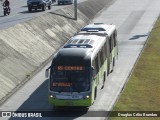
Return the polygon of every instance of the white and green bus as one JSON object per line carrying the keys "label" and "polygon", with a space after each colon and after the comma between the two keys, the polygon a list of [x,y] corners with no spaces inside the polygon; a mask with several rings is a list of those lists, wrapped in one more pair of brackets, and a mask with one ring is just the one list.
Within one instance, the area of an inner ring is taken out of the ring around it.
{"label": "white and green bus", "polygon": [[[54,106],[81,106],[88,107],[92,105],[97,96],[98,90],[103,89],[105,81],[109,73],[112,71],[115,64],[115,60],[118,54],[117,39],[117,34],[115,25],[111,25],[99,24],[92,24],[94,25],[89,25],[85,27],[78,33],[74,36],[56,53],[54,57],[51,65],[46,71],[46,77],[49,77],[49,103]],[[100,26],[99,27],[98,30],[96,26]],[[104,28],[100,30],[99,28]]]}

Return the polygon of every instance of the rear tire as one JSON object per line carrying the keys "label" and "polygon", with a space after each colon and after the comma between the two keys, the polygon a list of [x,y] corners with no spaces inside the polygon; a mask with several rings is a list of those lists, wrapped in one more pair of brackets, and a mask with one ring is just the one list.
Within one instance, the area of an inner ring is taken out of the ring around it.
{"label": "rear tire", "polygon": [[30,7],[28,7],[28,11],[31,12],[32,12],[32,8]]}
{"label": "rear tire", "polygon": [[46,6],[44,5],[43,4],[42,11],[45,11],[46,10]]}
{"label": "rear tire", "polygon": [[71,0],[70,4],[73,4],[73,1]]}
{"label": "rear tire", "polygon": [[6,12],[4,10],[4,16],[6,16]]}
{"label": "rear tire", "polygon": [[48,7],[49,11],[51,9],[51,5],[49,5]]}

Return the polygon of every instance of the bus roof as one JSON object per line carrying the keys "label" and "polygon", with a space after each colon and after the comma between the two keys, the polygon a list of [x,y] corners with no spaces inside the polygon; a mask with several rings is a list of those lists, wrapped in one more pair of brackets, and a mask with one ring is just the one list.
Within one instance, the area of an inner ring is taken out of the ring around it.
{"label": "bus roof", "polygon": [[86,27],[83,27],[79,33],[80,34],[87,34],[88,33],[93,34],[97,34],[106,35],[110,36],[115,29],[116,31],[116,26],[112,24],[97,23],[93,23],[95,24],[91,24],[84,26]]}
{"label": "bus roof", "polygon": [[96,47],[97,44],[102,41],[103,38],[104,40],[104,36],[90,35],[77,35],[73,37],[69,40],[68,44],[65,45],[64,48],[72,48],[70,47],[75,48],[92,48]]}
{"label": "bus roof", "polygon": [[62,65],[78,65],[76,64],[84,65],[88,65],[88,67],[91,63],[91,56],[93,56],[93,54],[96,54],[103,44],[105,42],[106,38],[101,36],[91,35],[77,35],[73,37],[72,37],[67,44],[65,44],[63,48],[61,48],[55,56],[53,60],[53,64]]}
{"label": "bus roof", "polygon": [[53,64],[56,65],[65,65],[63,66],[75,65],[79,64],[80,65],[89,66],[90,64],[90,55],[92,55],[88,53],[91,52],[90,49],[86,49],[82,48],[80,49],[74,48],[70,48],[68,49],[60,49],[58,53],[56,55],[53,60]]}
{"label": "bus roof", "polygon": [[105,42],[106,38],[106,36],[102,36],[92,35],[87,35],[83,34],[85,35],[78,34],[78,35],[73,36],[69,41],[68,43],[64,45],[64,48],[91,48],[93,49],[97,47],[97,45],[101,44],[101,43]]}

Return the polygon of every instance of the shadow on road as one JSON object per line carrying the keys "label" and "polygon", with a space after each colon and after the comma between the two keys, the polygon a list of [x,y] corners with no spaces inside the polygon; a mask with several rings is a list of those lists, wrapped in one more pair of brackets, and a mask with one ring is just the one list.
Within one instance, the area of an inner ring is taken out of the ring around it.
{"label": "shadow on road", "polygon": [[133,40],[138,39],[142,37],[146,37],[149,36],[145,34],[143,35],[136,35],[129,39],[129,40]]}
{"label": "shadow on road", "polygon": [[27,7],[27,5],[23,6],[20,7],[22,8]]}
{"label": "shadow on road", "polygon": [[61,4],[57,5],[59,4],[55,4],[51,6],[67,6],[65,5],[69,6],[73,4]]}
{"label": "shadow on road", "polygon": [[32,10],[32,12],[29,12],[27,9],[26,11],[18,12],[23,14],[30,13],[36,13],[43,12],[45,11],[39,10]]}
{"label": "shadow on road", "polygon": [[[67,117],[68,120],[72,120],[74,118],[80,117],[84,115],[88,112],[88,108],[72,107],[57,107],[53,109],[53,107],[49,105],[48,100],[48,80],[45,80],[31,95],[18,109],[15,113],[26,113],[28,116],[28,113],[41,113],[42,117],[53,117],[51,118],[59,117],[57,118],[63,117]],[[17,117],[12,117],[8,120],[17,120]],[[40,117],[39,119],[41,119]]]}

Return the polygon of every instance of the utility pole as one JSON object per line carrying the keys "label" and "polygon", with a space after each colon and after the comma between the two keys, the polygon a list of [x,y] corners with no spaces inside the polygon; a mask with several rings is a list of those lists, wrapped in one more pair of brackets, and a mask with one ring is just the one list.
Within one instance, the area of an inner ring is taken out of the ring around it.
{"label": "utility pole", "polygon": [[77,19],[77,0],[74,0],[74,15],[76,21]]}

